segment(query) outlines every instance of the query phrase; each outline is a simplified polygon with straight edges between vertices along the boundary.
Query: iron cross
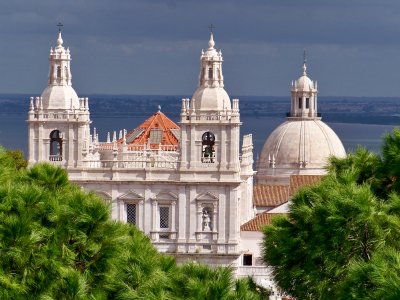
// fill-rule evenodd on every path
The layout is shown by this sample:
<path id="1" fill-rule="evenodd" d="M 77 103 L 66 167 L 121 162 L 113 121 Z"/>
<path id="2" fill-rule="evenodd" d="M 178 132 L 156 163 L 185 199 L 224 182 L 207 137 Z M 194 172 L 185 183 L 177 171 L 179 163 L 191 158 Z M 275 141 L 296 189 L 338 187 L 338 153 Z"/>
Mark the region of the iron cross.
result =
<path id="1" fill-rule="evenodd" d="M 213 29 L 217 28 L 212 24 L 207 28 L 209 28 L 211 33 L 213 32 Z"/>
<path id="2" fill-rule="evenodd" d="M 62 29 L 63 25 L 60 21 L 57 25 L 59 28 L 59 32 L 61 32 L 61 27 Z"/>

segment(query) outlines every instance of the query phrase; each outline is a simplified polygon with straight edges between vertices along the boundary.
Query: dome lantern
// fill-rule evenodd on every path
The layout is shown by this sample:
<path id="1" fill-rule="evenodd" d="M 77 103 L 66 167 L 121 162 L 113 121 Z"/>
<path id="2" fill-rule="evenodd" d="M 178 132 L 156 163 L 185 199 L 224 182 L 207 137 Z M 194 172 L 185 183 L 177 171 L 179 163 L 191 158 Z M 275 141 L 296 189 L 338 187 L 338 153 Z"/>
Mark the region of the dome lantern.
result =
<path id="1" fill-rule="evenodd" d="M 302 69 L 302 76 L 295 80 L 294 85 L 292 82 L 291 95 L 292 99 L 291 104 L 291 110 L 288 118 L 312 118 L 310 119 L 321 118 L 317 111 L 317 85 L 308 77 L 307 72 L 307 64 L 306 53 L 304 49 L 304 57 Z"/>
<path id="2" fill-rule="evenodd" d="M 209 47 L 205 50 L 202 50 L 200 58 L 200 68 L 198 88 L 193 95 L 192 100 L 192 106 L 195 106 L 195 110 L 199 112 L 214 112 L 227 110 L 231 110 L 231 102 L 229 97 L 224 88 L 224 79 L 222 71 L 222 66 L 223 58 L 221 50 L 217 51 L 215 47 L 215 43 L 212 29 L 215 28 L 211 24 L 210 29 L 210 36 L 208 44 Z"/>

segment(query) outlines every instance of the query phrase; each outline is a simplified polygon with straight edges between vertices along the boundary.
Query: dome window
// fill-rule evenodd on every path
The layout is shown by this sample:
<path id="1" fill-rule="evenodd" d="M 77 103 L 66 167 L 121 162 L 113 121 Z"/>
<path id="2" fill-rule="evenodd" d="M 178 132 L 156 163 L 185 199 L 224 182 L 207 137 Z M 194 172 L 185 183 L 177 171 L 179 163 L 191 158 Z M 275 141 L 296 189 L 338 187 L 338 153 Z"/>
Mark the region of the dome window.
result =
<path id="1" fill-rule="evenodd" d="M 302 98 L 299 98 L 299 109 L 302 109 Z"/>
<path id="2" fill-rule="evenodd" d="M 208 70 L 208 75 L 209 79 L 213 79 L 213 70 L 214 69 L 210 68 Z"/>
<path id="3" fill-rule="evenodd" d="M 309 107 L 310 100 L 309 102 L 309 100 L 311 99 L 307 98 L 306 99 L 306 109 L 310 108 Z"/>
<path id="4" fill-rule="evenodd" d="M 50 134 L 50 155 L 49 160 L 52 161 L 62 161 L 62 135 L 59 130 L 53 130 Z"/>
<path id="5" fill-rule="evenodd" d="M 61 78 L 61 68 L 59 65 L 57 68 L 57 78 Z"/>
<path id="6" fill-rule="evenodd" d="M 214 147 L 215 141 L 215 137 L 213 133 L 211 132 L 205 132 L 202 136 L 202 156 L 201 161 L 204 163 L 214 163 L 215 159 L 215 151 Z"/>

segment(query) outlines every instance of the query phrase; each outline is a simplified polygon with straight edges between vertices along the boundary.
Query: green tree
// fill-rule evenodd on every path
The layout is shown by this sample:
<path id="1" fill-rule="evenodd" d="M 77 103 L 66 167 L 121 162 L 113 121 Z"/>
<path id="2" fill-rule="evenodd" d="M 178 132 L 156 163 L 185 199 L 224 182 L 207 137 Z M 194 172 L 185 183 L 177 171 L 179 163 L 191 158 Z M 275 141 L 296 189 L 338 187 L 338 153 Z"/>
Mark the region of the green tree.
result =
<path id="1" fill-rule="evenodd" d="M 193 264 L 178 266 L 173 258 L 158 253 L 147 238 L 134 226 L 112 221 L 110 217 L 110 209 L 101 198 L 92 193 L 87 193 L 78 187 L 69 183 L 67 173 L 63 170 L 47 164 L 39 164 L 27 169 L 21 167 L 15 157 L 0 147 L 0 299 L 158 299 L 261 299 L 262 295 L 249 284 L 242 281 L 235 281 L 231 271 L 225 267 L 214 270 L 200 264 Z M 205 292 L 200 290 L 208 287 Z M 200 289 L 195 288 L 196 283 Z"/>
<path id="2" fill-rule="evenodd" d="M 382 157 L 361 148 L 342 159 L 332 158 L 329 167 L 329 172 L 319 185 L 302 189 L 293 197 L 288 216 L 275 219 L 272 224 L 264 229 L 263 256 L 266 263 L 272 266 L 275 279 L 280 287 L 291 295 L 300 299 L 398 299 L 400 294 L 400 199 L 399 192 L 400 168 L 400 130 L 395 130 L 392 134 L 386 135 L 384 139 Z"/>

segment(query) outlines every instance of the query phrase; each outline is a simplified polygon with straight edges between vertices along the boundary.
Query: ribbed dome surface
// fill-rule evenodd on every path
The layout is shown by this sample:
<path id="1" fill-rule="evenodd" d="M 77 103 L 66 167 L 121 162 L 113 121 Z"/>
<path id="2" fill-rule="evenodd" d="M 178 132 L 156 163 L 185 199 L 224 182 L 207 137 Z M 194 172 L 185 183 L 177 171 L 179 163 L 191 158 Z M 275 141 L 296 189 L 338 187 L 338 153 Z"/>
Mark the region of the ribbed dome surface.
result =
<path id="1" fill-rule="evenodd" d="M 79 109 L 79 100 L 77 95 L 75 91 L 72 86 L 66 85 L 59 86 L 55 85 L 48 85 L 41 95 L 43 99 L 43 109 L 60 109 L 64 110 L 75 109 Z"/>
<path id="2" fill-rule="evenodd" d="M 275 129 L 264 144 L 259 160 L 257 168 L 257 176 L 274 175 L 282 175 L 302 173 L 302 170 L 309 174 L 322 174 L 330 156 L 344 157 L 346 154 L 343 145 L 338 137 L 330 127 L 320 120 L 308 120 L 300 119 L 298 120 L 288 120 Z"/>
<path id="3" fill-rule="evenodd" d="M 195 92 L 192 98 L 195 99 L 195 107 L 196 111 L 221 111 L 225 109 L 230 110 L 231 108 L 231 104 L 230 99 L 227 93 L 224 88 L 220 87 L 199 87 Z"/>
<path id="4" fill-rule="evenodd" d="M 306 75 L 304 75 L 297 79 L 296 84 L 296 88 L 303 91 L 311 91 L 313 88 L 314 90 L 314 84 L 310 78 Z"/>

